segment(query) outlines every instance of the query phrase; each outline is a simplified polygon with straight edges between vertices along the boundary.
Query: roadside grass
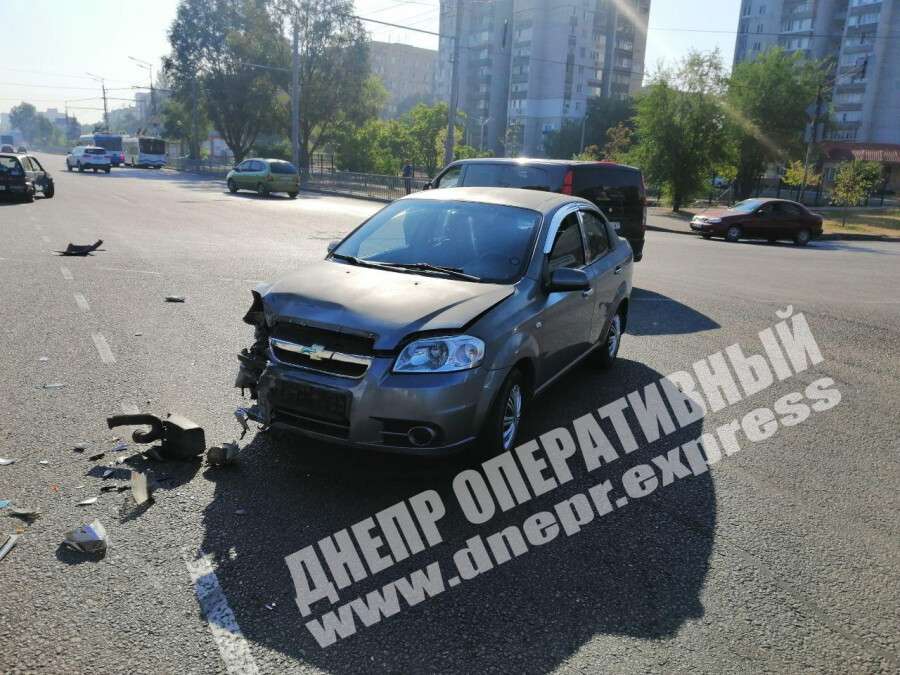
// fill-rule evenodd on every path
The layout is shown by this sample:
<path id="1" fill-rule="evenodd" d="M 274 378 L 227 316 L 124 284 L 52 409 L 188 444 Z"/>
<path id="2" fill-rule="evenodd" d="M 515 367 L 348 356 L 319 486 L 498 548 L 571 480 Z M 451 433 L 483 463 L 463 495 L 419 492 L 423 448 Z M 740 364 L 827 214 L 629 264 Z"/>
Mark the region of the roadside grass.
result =
<path id="1" fill-rule="evenodd" d="M 825 219 L 823 227 L 825 233 L 855 233 L 881 235 L 900 237 L 900 209 L 895 208 L 880 210 L 851 210 L 847 213 L 846 224 L 843 224 L 844 215 L 843 210 L 838 209 L 818 210 Z"/>

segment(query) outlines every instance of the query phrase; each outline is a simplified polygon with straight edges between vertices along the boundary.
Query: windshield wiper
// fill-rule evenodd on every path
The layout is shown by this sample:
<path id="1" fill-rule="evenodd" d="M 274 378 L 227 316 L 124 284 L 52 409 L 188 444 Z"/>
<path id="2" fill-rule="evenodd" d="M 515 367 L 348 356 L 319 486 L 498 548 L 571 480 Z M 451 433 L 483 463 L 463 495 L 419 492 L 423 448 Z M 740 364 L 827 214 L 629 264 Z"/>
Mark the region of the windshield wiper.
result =
<path id="1" fill-rule="evenodd" d="M 460 279 L 471 281 L 481 281 L 480 277 L 463 272 L 460 268 L 440 266 L 425 262 L 407 263 L 384 262 L 377 263 L 382 266 L 421 271 L 427 271 L 440 273 Z"/>

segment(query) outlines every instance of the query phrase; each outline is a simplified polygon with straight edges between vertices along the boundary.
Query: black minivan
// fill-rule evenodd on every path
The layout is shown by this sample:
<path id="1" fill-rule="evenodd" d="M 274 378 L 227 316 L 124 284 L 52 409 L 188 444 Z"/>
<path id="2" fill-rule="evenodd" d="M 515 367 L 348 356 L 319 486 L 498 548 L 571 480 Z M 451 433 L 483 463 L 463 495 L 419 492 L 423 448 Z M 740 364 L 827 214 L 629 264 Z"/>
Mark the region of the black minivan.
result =
<path id="1" fill-rule="evenodd" d="M 481 158 L 455 161 L 444 168 L 427 187 L 439 188 L 462 187 L 510 187 L 550 191 L 582 197 L 596 204 L 602 211 L 621 237 L 628 240 L 632 248 L 635 262 L 641 260 L 644 246 L 646 219 L 645 189 L 642 174 L 638 168 L 610 162 L 516 158 Z"/>

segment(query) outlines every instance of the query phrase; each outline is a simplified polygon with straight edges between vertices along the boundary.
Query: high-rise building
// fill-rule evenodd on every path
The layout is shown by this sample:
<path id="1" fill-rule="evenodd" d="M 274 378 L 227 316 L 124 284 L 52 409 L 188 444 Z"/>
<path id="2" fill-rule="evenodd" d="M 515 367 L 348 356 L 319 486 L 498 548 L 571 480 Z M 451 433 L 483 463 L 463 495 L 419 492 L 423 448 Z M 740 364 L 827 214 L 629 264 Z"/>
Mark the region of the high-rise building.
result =
<path id="1" fill-rule="evenodd" d="M 633 94 L 641 87 L 650 0 L 571 0 L 564 4 L 543 0 L 441 0 L 440 41 L 436 85 L 439 97 L 446 99 L 450 96 L 453 46 L 459 1 L 462 5 L 458 107 L 465 115 L 465 142 L 501 155 L 541 155 L 545 135 L 560 128 L 565 120 L 582 120 L 590 96 L 624 97 Z"/>
<path id="2" fill-rule="evenodd" d="M 374 41 L 370 43 L 369 56 L 372 73 L 380 79 L 388 94 L 388 99 L 380 114 L 386 118 L 393 118 L 405 112 L 417 102 L 429 102 L 434 96 L 434 74 L 437 51 L 404 44 Z"/>
<path id="3" fill-rule="evenodd" d="M 827 134 L 827 140 L 860 144 L 900 144 L 900 8 L 900 0 L 742 0 L 734 58 L 735 64 L 753 59 L 770 47 L 779 46 L 788 51 L 801 51 L 810 58 L 833 60 L 836 68 L 831 91 L 826 93 L 832 107 L 831 125 Z"/>

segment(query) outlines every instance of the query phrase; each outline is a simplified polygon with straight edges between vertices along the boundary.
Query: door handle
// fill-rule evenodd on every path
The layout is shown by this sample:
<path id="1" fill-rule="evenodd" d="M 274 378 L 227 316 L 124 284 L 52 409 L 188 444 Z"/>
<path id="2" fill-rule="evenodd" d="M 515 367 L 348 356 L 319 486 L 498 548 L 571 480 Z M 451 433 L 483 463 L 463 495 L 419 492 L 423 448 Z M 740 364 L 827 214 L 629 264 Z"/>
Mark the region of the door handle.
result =
<path id="1" fill-rule="evenodd" d="M 614 269 L 614 274 L 616 275 L 620 274 L 622 270 L 622 266 L 620 265 L 616 265 L 616 266 Z"/>
<path id="2" fill-rule="evenodd" d="M 582 291 L 582 297 L 586 298 L 591 296 L 594 294 L 594 290 L 595 289 L 592 288 Z"/>

